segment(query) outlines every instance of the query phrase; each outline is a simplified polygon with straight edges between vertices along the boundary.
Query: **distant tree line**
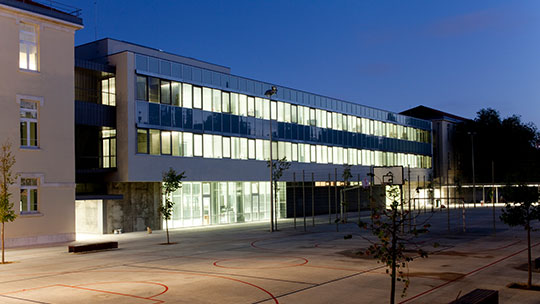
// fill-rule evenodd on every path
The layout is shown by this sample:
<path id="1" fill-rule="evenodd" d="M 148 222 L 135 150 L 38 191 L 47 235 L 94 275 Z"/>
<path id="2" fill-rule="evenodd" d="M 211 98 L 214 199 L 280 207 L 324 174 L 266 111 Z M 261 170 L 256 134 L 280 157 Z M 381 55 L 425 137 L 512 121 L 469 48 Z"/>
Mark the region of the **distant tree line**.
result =
<path id="1" fill-rule="evenodd" d="M 471 136 L 474 137 L 475 177 L 476 183 L 488 183 L 492 181 L 492 160 L 495 165 L 495 182 L 501 183 L 532 182 L 540 182 L 540 135 L 536 126 L 532 123 L 524 123 L 519 116 L 515 115 L 502 119 L 498 111 L 490 108 L 479 110 L 476 118 L 457 125 L 453 143 L 456 150 L 459 171 L 458 176 L 459 182 L 468 183 L 472 182 L 472 143 Z"/>

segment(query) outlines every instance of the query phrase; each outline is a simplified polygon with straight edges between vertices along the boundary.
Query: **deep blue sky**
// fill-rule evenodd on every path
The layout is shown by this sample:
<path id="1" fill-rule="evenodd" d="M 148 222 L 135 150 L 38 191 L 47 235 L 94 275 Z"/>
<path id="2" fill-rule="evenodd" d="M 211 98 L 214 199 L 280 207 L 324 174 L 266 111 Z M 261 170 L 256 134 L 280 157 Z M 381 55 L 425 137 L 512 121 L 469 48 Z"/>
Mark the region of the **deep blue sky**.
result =
<path id="1" fill-rule="evenodd" d="M 503 117 L 513 114 L 521 115 L 524 122 L 533 122 L 540 127 L 540 1 L 504 1 L 494 0 L 456 1 L 387 1 L 377 0 L 353 1 L 273 0 L 217 1 L 97 0 L 96 7 L 93 0 L 60 0 L 82 9 L 85 28 L 76 33 L 76 45 L 95 40 L 97 7 L 97 39 L 109 37 L 140 44 L 230 67 L 235 74 L 398 112 L 421 104 L 472 119 L 480 108 L 490 107 L 498 109 Z"/>

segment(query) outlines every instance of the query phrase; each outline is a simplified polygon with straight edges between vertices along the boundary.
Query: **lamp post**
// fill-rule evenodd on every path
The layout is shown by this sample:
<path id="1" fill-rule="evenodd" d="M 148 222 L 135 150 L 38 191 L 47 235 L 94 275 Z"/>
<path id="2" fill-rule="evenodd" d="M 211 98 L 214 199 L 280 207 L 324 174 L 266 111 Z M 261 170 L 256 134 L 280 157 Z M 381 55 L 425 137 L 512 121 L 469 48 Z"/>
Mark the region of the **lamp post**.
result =
<path id="1" fill-rule="evenodd" d="M 468 133 L 471 137 L 472 156 L 472 172 L 473 190 L 473 206 L 476 207 L 476 194 L 475 175 L 475 167 L 474 148 L 474 137 L 476 134 L 476 132 L 468 132 Z"/>
<path id="2" fill-rule="evenodd" d="M 271 101 L 272 103 L 271 97 L 277 93 L 277 87 L 273 86 L 265 92 L 265 96 L 269 99 L 269 138 L 270 144 L 269 153 L 270 153 L 269 157 L 270 179 L 270 221 L 271 227 L 270 232 L 274 232 L 274 207 L 273 184 L 273 170 L 272 147 L 272 112 L 271 107 L 272 109 Z"/>

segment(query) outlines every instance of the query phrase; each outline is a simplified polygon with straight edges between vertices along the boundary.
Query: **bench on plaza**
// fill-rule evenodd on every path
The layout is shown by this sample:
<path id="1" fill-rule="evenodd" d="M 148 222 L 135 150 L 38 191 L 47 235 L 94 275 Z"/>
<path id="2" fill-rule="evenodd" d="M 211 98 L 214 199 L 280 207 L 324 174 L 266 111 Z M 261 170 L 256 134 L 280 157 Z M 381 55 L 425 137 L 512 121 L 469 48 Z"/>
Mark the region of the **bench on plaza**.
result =
<path id="1" fill-rule="evenodd" d="M 69 245 L 68 248 L 68 252 L 71 253 L 76 253 L 101 250 L 112 249 L 118 248 L 118 242 L 112 241 L 108 242 L 103 242 L 91 243 L 79 244 Z"/>
<path id="2" fill-rule="evenodd" d="M 472 291 L 454 301 L 453 301 L 448 304 L 499 304 L 498 297 L 498 290 L 476 289 Z"/>

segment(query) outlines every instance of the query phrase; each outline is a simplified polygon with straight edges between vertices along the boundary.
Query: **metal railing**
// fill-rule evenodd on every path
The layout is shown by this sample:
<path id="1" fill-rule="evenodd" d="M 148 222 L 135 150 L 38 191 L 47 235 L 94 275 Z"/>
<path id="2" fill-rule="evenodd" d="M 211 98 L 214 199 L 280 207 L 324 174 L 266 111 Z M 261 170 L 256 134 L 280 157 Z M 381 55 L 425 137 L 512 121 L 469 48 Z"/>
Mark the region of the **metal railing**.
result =
<path id="1" fill-rule="evenodd" d="M 76 17 L 80 17 L 82 13 L 82 10 L 76 7 L 70 5 L 55 1 L 49 0 L 22 0 L 23 3 L 26 3 L 32 5 L 38 4 L 44 8 L 49 9 L 52 11 L 57 11 L 71 15 Z"/>

